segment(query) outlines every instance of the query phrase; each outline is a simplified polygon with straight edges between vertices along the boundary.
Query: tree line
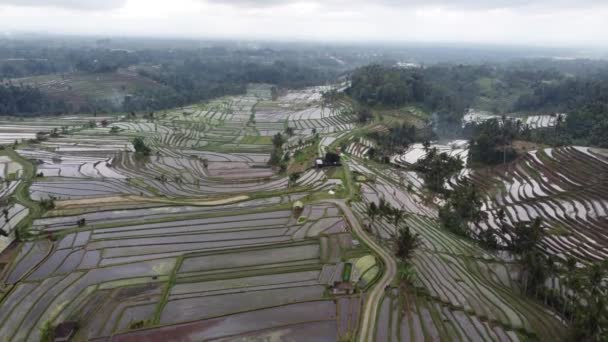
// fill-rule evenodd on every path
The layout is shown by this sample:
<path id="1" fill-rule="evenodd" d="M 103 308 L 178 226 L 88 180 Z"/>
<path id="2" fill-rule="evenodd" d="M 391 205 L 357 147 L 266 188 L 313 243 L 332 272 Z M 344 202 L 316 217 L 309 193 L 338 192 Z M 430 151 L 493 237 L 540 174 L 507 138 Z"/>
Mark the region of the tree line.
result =
<path id="1" fill-rule="evenodd" d="M 62 47 L 15 43 L 0 48 L 0 80 L 0 84 L 17 84 L 8 90 L 18 93 L 17 99 L 24 98 L 36 108 L 26 108 L 23 104 L 12 105 L 4 98 L 4 113 L 20 116 L 32 113 L 45 114 L 55 114 L 59 112 L 113 112 L 152 111 L 177 107 L 228 95 L 243 94 L 249 83 L 264 83 L 273 84 L 278 88 L 295 88 L 323 84 L 334 80 L 345 70 L 345 66 L 325 62 L 315 51 L 304 50 L 299 53 L 289 50 L 285 50 L 214 47 L 182 49 L 176 50 L 160 48 L 128 50 L 72 45 Z M 115 72 L 128 69 L 129 74 L 135 72 L 148 86 L 140 86 L 136 83 L 127 97 L 118 101 L 100 98 L 84 98 L 84 104 L 81 99 L 70 108 L 70 97 L 66 96 L 67 106 L 53 99 L 41 88 L 42 93 L 35 92 L 13 79 L 36 75 L 55 74 L 59 77 L 63 74 L 76 73 L 94 74 Z M 70 90 L 77 94 L 79 89 Z"/>
<path id="2" fill-rule="evenodd" d="M 36 88 L 28 86 L 19 86 L 11 84 L 4 85 L 0 84 L 0 115 L 32 116 L 46 114 L 57 114 L 64 113 L 69 107 L 64 101 L 53 98 L 45 94 Z"/>

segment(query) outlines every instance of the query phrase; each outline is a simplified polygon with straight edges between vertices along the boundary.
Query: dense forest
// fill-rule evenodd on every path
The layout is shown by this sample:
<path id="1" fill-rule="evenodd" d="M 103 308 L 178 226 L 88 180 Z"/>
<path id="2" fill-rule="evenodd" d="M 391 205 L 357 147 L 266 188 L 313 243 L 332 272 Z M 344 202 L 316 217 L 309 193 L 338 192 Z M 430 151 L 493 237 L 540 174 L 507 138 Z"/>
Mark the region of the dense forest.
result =
<path id="1" fill-rule="evenodd" d="M 166 86 L 160 89 L 139 91 L 125 103 L 125 110 L 129 111 L 146 110 L 155 110 L 181 106 L 216 97 L 244 93 L 248 83 L 267 83 L 287 88 L 296 88 L 321 84 L 337 78 L 337 71 L 299 64 L 293 61 L 276 61 L 270 64 L 214 59 L 210 60 L 196 59 L 190 59 L 179 63 L 164 64 L 159 68 L 143 68 L 139 70 L 139 74 Z"/>
<path id="2" fill-rule="evenodd" d="M 133 50 L 75 46 L 44 47 L 28 45 L 11 44 L 0 48 L 0 81 L 13 92 L 19 92 L 15 99 L 2 98 L 3 109 L 2 114 L 22 115 L 41 114 L 56 114 L 60 112 L 122 112 L 159 110 L 190 104 L 220 96 L 244 93 L 248 83 L 268 83 L 287 88 L 295 88 L 322 84 L 336 80 L 348 67 L 315 50 L 283 50 L 231 47 L 210 47 L 179 49 L 160 48 Z M 100 89 L 106 95 L 92 96 L 87 93 L 81 94 L 79 87 L 71 88 L 67 82 L 75 75 L 80 79 L 88 79 L 85 88 Z M 51 88 L 36 92 L 31 90 L 40 83 Z M 99 84 L 99 78 L 108 80 L 112 89 L 104 90 L 105 84 Z M 31 97 L 28 105 L 21 104 L 23 97 Z M 59 92 L 51 87 L 66 84 Z M 35 76 L 53 76 L 40 81 Z M 7 97 L 8 93 L 4 91 L 0 96 Z M 123 98 L 116 99 L 117 94 L 122 94 Z"/>
<path id="3" fill-rule="evenodd" d="M 444 117 L 449 119 L 451 113 L 461 113 L 472 104 L 472 100 L 476 91 L 470 78 L 478 71 L 478 67 L 450 66 L 436 66 L 428 68 L 405 68 L 376 65 L 372 65 L 356 69 L 351 76 L 352 85 L 348 90 L 348 94 L 359 102 L 368 106 L 388 106 L 397 107 L 409 104 L 420 105 L 433 112 L 442 113 Z M 460 72 L 464 68 L 468 72 Z"/>
<path id="4" fill-rule="evenodd" d="M 435 130 L 439 136 L 472 138 L 471 127 L 462 127 L 462 118 L 468 108 L 484 109 L 492 113 L 504 115 L 568 113 L 565 123 L 560 123 L 557 134 L 552 131 L 542 130 L 529 135 L 529 139 L 554 145 L 561 145 L 571 143 L 587 144 L 604 147 L 608 146 L 607 130 L 608 126 L 608 75 L 606 63 L 589 64 L 583 63 L 577 69 L 573 63 L 545 63 L 554 67 L 549 68 L 541 61 L 530 62 L 504 65 L 437 65 L 424 68 L 402 68 L 394 66 L 373 65 L 360 68 L 351 73 L 352 86 L 347 91 L 349 95 L 363 105 L 384 109 L 415 105 L 432 114 Z M 489 156 L 494 147 L 481 151 L 484 147 L 497 144 L 497 138 L 487 133 L 480 134 L 482 140 L 490 139 L 495 141 L 481 141 L 481 145 L 474 147 L 479 158 L 494 163 L 504 158 L 499 153 L 494 157 Z M 488 126 L 479 127 L 478 132 L 487 130 Z M 525 133 L 522 125 L 518 134 Z M 493 129 L 500 131 L 497 124 Z"/>
<path id="5" fill-rule="evenodd" d="M 269 83 L 285 88 L 296 88 L 333 82 L 348 75 L 353 84 L 346 92 L 365 108 L 397 108 L 414 105 L 427 112 L 439 137 L 471 136 L 460 123 L 467 108 L 476 108 L 498 114 L 567 112 L 568 116 L 557 133 L 541 131 L 532 134 L 531 139 L 556 145 L 574 143 L 608 146 L 605 132 L 608 124 L 608 62 L 598 60 L 521 59 L 507 61 L 495 58 L 483 62 L 480 55 L 468 64 L 456 64 L 462 60 L 454 57 L 450 64 L 429 56 L 432 52 L 450 55 L 448 50 L 428 50 L 423 55 L 420 47 L 399 50 L 377 47 L 338 47 L 289 44 L 261 44 L 170 42 L 118 40 L 78 41 L 33 41 L 3 40 L 0 50 L 0 115 L 51 115 L 75 112 L 112 112 L 153 111 L 182 106 L 220 96 L 243 93 L 248 83 Z M 79 94 L 80 88 L 67 85 L 63 92 L 45 88 L 38 84 L 66 83 L 73 74 L 90 78 L 90 87 L 102 89 L 95 80 L 107 75 L 115 75 L 123 89 L 110 89 L 102 96 Z M 399 61 L 408 60 L 417 56 L 422 59 L 407 67 L 397 67 Z M 43 75 L 57 77 L 36 81 L 28 80 Z M 370 111 L 361 112 L 363 121 L 370 119 Z"/>
<path id="6" fill-rule="evenodd" d="M 5 85 L 0 85 L 0 115 L 13 115 L 16 113 L 22 116 L 32 116 L 44 114 L 57 114 L 64 113 L 67 109 L 66 103 L 60 100 L 55 100 L 44 94 L 38 89 L 30 87 L 16 86 L 11 84 Z"/>

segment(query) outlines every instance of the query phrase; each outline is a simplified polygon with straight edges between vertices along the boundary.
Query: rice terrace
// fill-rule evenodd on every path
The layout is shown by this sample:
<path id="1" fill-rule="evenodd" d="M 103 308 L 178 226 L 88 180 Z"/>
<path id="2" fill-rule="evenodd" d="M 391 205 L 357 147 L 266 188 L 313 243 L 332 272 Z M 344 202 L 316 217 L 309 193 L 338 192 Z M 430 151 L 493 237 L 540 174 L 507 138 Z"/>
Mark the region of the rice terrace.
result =
<path id="1" fill-rule="evenodd" d="M 552 71 L 517 66 L 385 64 L 368 64 L 373 54 L 305 52 L 316 68 L 305 69 L 298 64 L 258 62 L 276 50 L 242 50 L 235 48 L 200 50 L 211 56 L 204 64 L 180 49 L 163 51 L 114 70 L 15 77 L 0 87 L 31 92 L 37 81 L 45 84 L 31 96 L 62 100 L 49 115 L 2 116 L 0 127 L 0 341 L 447 341 L 606 341 L 608 307 L 608 141 L 596 116 L 608 107 L 577 109 L 538 105 L 547 93 L 563 91 L 559 84 L 576 81 Z M 99 102 L 114 92 L 121 98 L 118 110 L 113 103 Z M 100 91 L 94 99 L 71 92 Z M 607 101 L 605 92 L 597 91 L 593 102 Z M 116 49 L 111 53 L 132 57 L 132 52 Z M 544 81 L 530 84 L 528 72 Z M 179 59 L 175 64 L 162 63 L 162 58 Z M 518 97 L 506 107 L 505 99 Z"/>

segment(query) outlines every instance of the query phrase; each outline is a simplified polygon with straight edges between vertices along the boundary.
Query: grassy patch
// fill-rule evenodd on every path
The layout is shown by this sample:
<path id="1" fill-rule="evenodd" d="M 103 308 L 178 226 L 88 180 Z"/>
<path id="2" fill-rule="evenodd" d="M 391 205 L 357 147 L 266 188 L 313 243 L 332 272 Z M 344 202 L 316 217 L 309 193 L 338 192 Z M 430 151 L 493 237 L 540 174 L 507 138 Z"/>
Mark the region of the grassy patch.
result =
<path id="1" fill-rule="evenodd" d="M 342 279 L 344 281 L 349 281 L 351 276 L 352 270 L 352 264 L 350 263 L 346 263 L 344 266 L 343 270 Z"/>
<path id="2" fill-rule="evenodd" d="M 314 160 L 317 156 L 317 143 L 307 147 L 294 153 L 291 159 L 291 161 L 288 167 L 288 173 L 300 173 L 312 167 Z"/>
<path id="3" fill-rule="evenodd" d="M 134 330 L 141 329 L 148 326 L 152 325 L 154 323 L 150 320 L 140 320 L 138 321 L 130 322 L 128 330 Z"/>
<path id="4" fill-rule="evenodd" d="M 21 239 L 27 236 L 29 227 L 31 227 L 33 220 L 39 217 L 43 214 L 43 210 L 38 202 L 34 201 L 30 198 L 29 189 L 30 185 L 31 185 L 36 173 L 36 168 L 34 164 L 19 155 L 11 149 L 6 148 L 2 153 L 21 165 L 23 169 L 22 178 L 23 178 L 22 182 L 18 185 L 11 197 L 11 199 L 23 205 L 29 209 L 29 215 L 20 222 L 15 229 L 18 235 Z"/>
<path id="5" fill-rule="evenodd" d="M 556 236 L 568 236 L 572 234 L 572 232 L 567 228 L 563 225 L 558 223 L 554 225 L 549 229 L 549 234 Z"/>
<path id="6" fill-rule="evenodd" d="M 374 110 L 374 118 L 376 123 L 381 123 L 388 126 L 395 125 L 412 125 L 422 129 L 426 124 L 426 122 L 430 116 L 430 114 L 418 107 L 412 106 L 407 106 L 407 107 L 396 109 L 381 109 L 379 108 Z"/>
<path id="7" fill-rule="evenodd" d="M 328 169 L 326 173 L 328 178 L 333 179 L 339 179 L 344 181 L 345 179 L 345 172 L 343 167 L 332 167 Z"/>
<path id="8" fill-rule="evenodd" d="M 240 144 L 255 145 L 271 145 L 272 143 L 272 137 L 270 136 L 244 136 L 240 142 Z"/>
<path id="9" fill-rule="evenodd" d="M 47 321 L 45 323 L 41 329 L 41 336 L 40 341 L 43 342 L 51 342 L 55 340 L 55 335 L 54 331 L 55 327 L 50 323 L 52 322 Z"/>
<path id="10" fill-rule="evenodd" d="M 153 325 L 159 324 L 162 312 L 166 304 L 167 304 L 171 288 L 175 285 L 177 278 L 177 274 L 184 260 L 184 255 L 178 257 L 176 261 L 172 271 L 168 279 L 160 300 L 156 309 L 154 317 L 152 320 Z"/>

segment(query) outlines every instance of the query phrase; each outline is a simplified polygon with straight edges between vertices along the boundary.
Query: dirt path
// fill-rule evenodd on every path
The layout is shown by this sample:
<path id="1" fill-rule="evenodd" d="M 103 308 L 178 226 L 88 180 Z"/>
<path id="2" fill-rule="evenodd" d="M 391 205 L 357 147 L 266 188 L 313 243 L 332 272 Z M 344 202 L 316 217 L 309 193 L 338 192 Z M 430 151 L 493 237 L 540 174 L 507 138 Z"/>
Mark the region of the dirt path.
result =
<path id="1" fill-rule="evenodd" d="M 370 342 L 374 341 L 375 327 L 378 309 L 386 287 L 391 284 L 397 273 L 397 266 L 395 261 L 390 253 L 376 243 L 374 239 L 369 237 L 363 229 L 349 207 L 344 200 L 327 200 L 323 201 L 337 205 L 344 213 L 351 227 L 355 231 L 359 238 L 363 239 L 368 246 L 381 258 L 385 266 L 385 271 L 382 277 L 373 288 L 369 294 L 365 303 L 358 334 L 358 341 L 365 342 Z"/>

